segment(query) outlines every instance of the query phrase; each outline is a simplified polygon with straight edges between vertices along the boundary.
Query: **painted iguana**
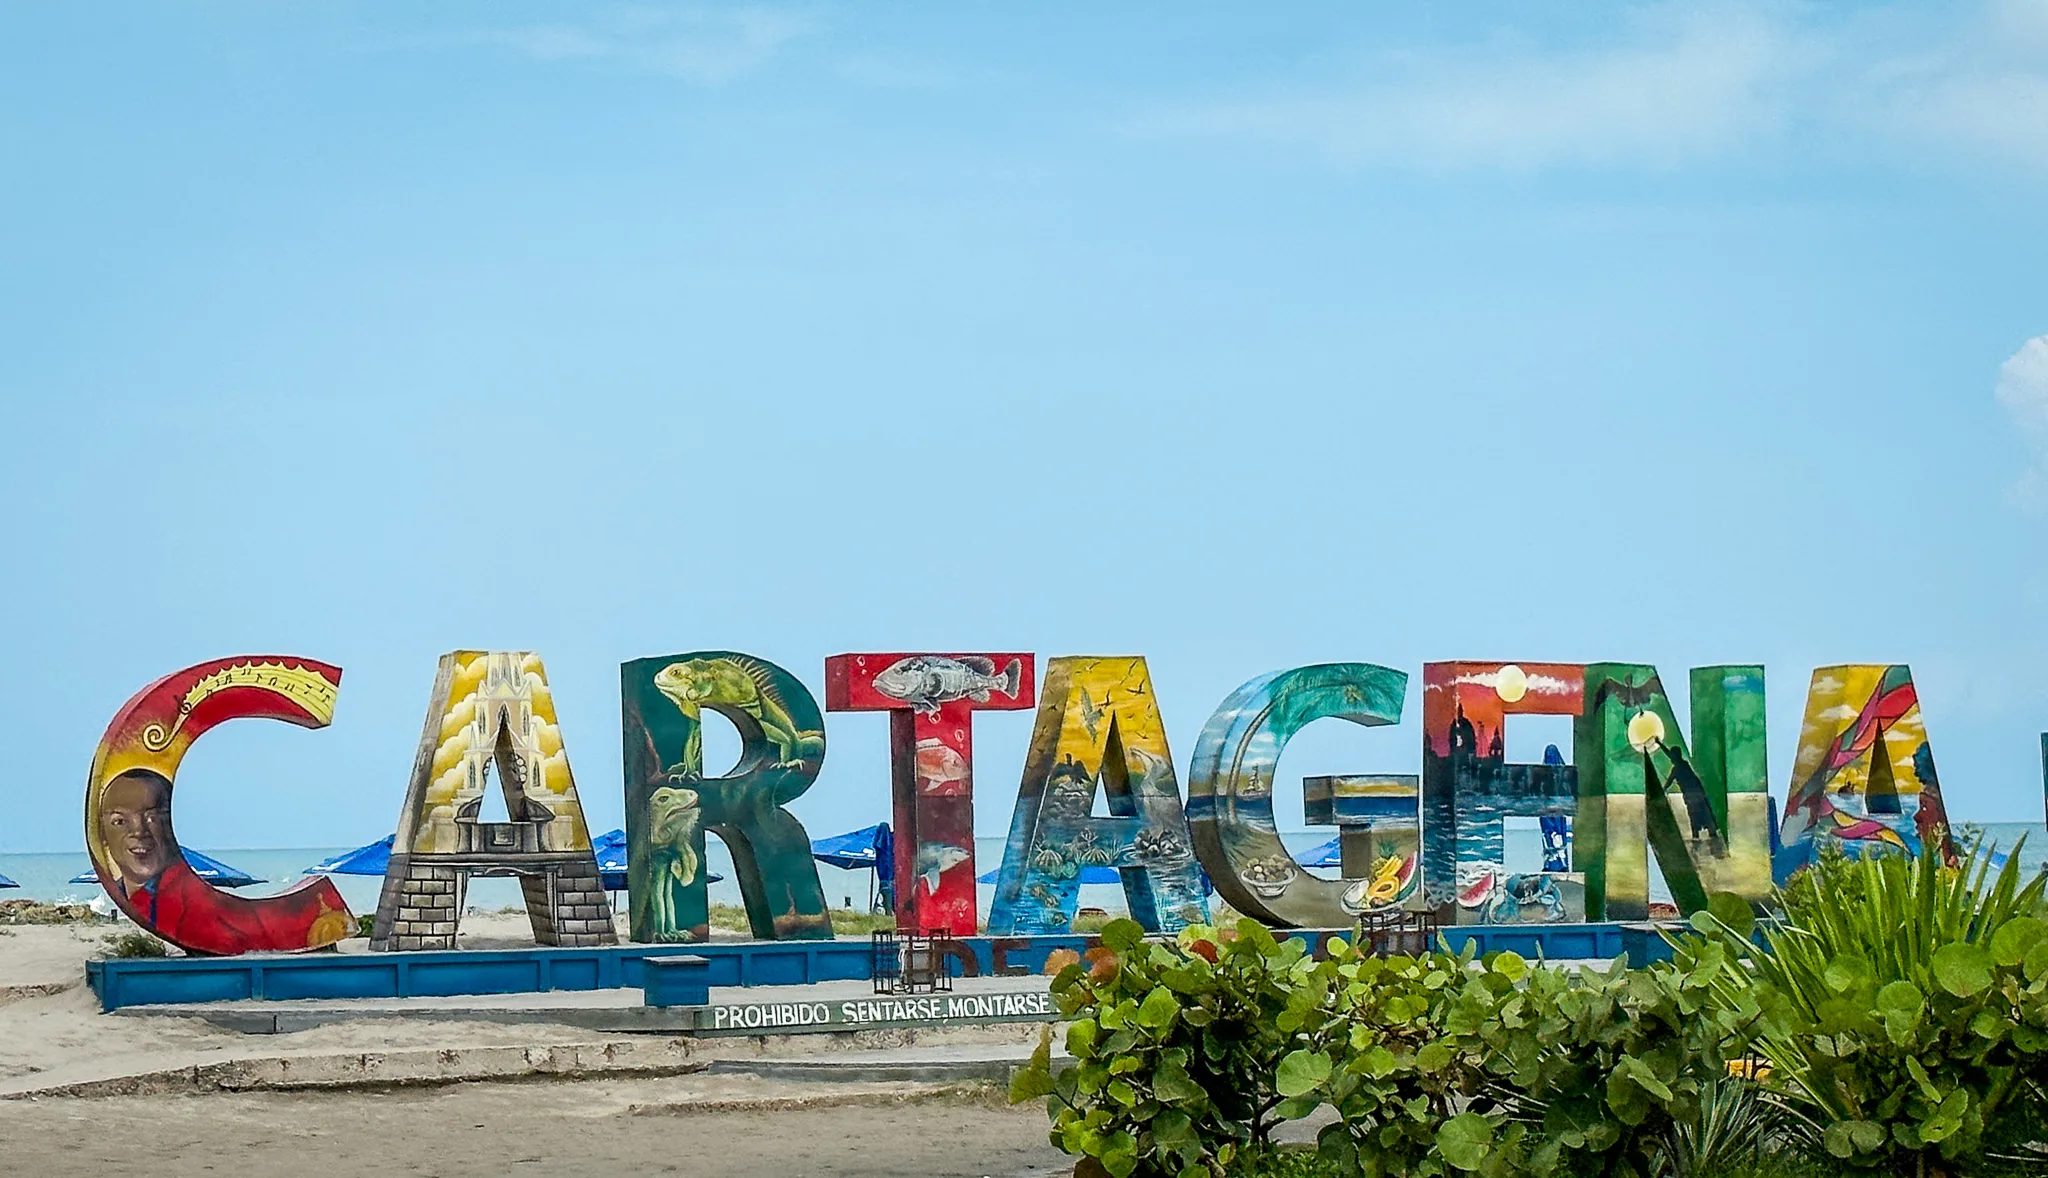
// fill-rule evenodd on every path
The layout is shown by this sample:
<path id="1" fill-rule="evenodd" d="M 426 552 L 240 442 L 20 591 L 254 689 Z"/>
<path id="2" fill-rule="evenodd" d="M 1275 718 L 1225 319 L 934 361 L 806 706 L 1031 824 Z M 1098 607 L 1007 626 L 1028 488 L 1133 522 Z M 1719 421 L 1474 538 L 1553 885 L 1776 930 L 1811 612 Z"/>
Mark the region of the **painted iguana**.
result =
<path id="1" fill-rule="evenodd" d="M 701 707 L 722 705 L 745 713 L 757 721 L 765 737 L 777 748 L 779 764 L 792 765 L 823 754 L 824 734 L 821 730 L 800 731 L 770 686 L 757 677 L 757 673 L 735 659 L 722 657 L 672 663 L 654 675 L 653 685 L 695 723 L 689 735 L 680 764 L 670 769 L 671 776 L 697 776 L 702 774 Z"/>
<path id="2" fill-rule="evenodd" d="M 700 864 L 695 845 L 701 814 L 698 795 L 691 789 L 665 787 L 654 790 L 649 801 L 649 816 L 652 821 L 649 840 L 652 892 L 650 911 L 657 940 L 689 940 L 691 929 L 683 923 L 682 898 L 687 888 L 696 881 Z"/>

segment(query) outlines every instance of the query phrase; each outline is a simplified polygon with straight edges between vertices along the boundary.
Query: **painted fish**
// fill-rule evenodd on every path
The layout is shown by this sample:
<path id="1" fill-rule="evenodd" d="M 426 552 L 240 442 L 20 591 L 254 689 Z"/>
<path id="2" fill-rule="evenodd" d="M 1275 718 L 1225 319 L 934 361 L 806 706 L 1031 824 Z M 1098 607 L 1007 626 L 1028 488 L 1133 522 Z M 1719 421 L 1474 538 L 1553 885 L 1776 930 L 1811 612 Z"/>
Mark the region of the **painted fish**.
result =
<path id="1" fill-rule="evenodd" d="M 999 674 L 992 660 L 978 656 L 958 659 L 932 655 L 914 655 L 899 660 L 877 673 L 872 683 L 879 693 L 909 703 L 917 713 L 936 714 L 943 703 L 964 699 L 987 703 L 993 691 L 1013 699 L 1018 695 L 1021 678 L 1021 660 L 1013 658 Z"/>
<path id="2" fill-rule="evenodd" d="M 919 848 L 914 865 L 914 871 L 919 881 L 925 885 L 927 892 L 936 893 L 942 873 L 971 859 L 971 852 L 962 847 L 944 843 L 930 843 Z"/>
<path id="3" fill-rule="evenodd" d="M 959 752 L 935 737 L 928 737 L 918 741 L 915 748 L 915 774 L 922 791 L 935 793 L 966 780 L 970 774 L 970 765 Z"/>

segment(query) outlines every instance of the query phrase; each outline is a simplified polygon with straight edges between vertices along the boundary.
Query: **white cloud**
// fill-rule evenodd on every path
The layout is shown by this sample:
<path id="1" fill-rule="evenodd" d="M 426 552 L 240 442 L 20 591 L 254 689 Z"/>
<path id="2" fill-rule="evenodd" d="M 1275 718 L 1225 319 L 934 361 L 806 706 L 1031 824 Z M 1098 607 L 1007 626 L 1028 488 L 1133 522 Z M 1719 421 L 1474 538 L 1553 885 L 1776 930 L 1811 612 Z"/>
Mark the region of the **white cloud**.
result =
<path id="1" fill-rule="evenodd" d="M 1485 42 L 1407 52 L 1382 51 L 1354 61 L 1354 75 L 1315 83 L 1281 81 L 1236 97 L 1186 103 L 1131 119 L 1129 129 L 1142 136 L 1273 143 L 1315 150 L 1342 166 L 1525 171 L 1564 166 L 1665 168 L 1731 155 L 1784 137 L 1806 150 L 1987 156 L 2048 169 L 2048 0 L 1992 0 L 1976 8 L 1895 6 L 1871 9 L 1756 5 L 1737 0 L 1718 6 L 1642 6 L 1628 11 L 1605 41 L 1559 49 L 1554 38 L 1510 31 Z"/>
<path id="2" fill-rule="evenodd" d="M 1526 44 L 1494 43 L 1445 52 L 1381 56 L 1370 63 L 1371 80 L 1314 92 L 1190 106 L 1144 117 L 1133 128 L 1145 134 L 1273 141 L 1309 146 L 1346 165 L 1386 164 L 1441 169 L 1480 167 L 1527 169 L 1559 164 L 1676 163 L 1728 149 L 1775 126 L 1782 105 L 1774 93 L 1799 56 L 1793 40 L 1774 23 L 1745 11 L 1639 10 L 1619 43 L 1571 53 L 1548 55 Z"/>
<path id="3" fill-rule="evenodd" d="M 2022 474 L 2013 489 L 2014 498 L 2023 505 L 2039 509 L 2048 509 L 2048 334 L 2029 340 L 2001 366 L 1995 394 L 1999 403 L 2019 428 L 2033 452 L 2033 461 Z"/>
<path id="4" fill-rule="evenodd" d="M 1961 8 L 1932 10 L 1943 18 L 1937 26 L 1901 18 L 1844 30 L 1842 52 L 1848 64 L 1836 95 L 1840 122 L 1852 128 L 1884 134 L 1923 150 L 1984 154 L 2048 168 L 2048 0 L 1991 0 L 1973 11 Z"/>
<path id="5" fill-rule="evenodd" d="M 671 75 L 693 83 L 709 85 L 724 82 L 764 63 L 787 43 L 815 30 L 813 24 L 802 16 L 767 8 L 608 9 L 582 24 L 545 24 L 493 30 L 480 38 L 543 61 L 583 60 L 611 62 L 634 69 Z"/>

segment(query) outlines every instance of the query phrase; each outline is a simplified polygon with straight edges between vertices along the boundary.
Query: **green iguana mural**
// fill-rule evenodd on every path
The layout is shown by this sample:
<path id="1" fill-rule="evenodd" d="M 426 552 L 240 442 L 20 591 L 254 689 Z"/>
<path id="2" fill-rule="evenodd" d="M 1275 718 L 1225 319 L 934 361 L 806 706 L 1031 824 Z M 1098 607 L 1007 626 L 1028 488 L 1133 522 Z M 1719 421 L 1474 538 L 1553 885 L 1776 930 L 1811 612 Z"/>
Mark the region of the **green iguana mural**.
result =
<path id="1" fill-rule="evenodd" d="M 826 749 L 822 712 L 802 681 L 776 665 L 737 652 L 703 651 L 630 662 L 621 666 L 627 812 L 629 908 L 632 940 L 653 943 L 699 940 L 709 937 L 706 833 L 716 834 L 731 851 L 736 877 L 756 938 L 830 938 L 830 923 L 807 831 L 783 806 L 803 794 L 816 778 Z M 731 720 L 743 740 L 739 763 L 723 777 L 704 775 L 702 723 L 706 708 Z"/>
<path id="2" fill-rule="evenodd" d="M 822 729 L 801 731 L 777 696 L 769 677 L 759 664 L 750 666 L 730 657 L 718 657 L 676 662 L 664 667 L 654 676 L 653 685 L 692 721 L 699 721 L 702 705 L 735 707 L 756 721 L 765 737 L 778 749 L 777 766 L 788 767 L 822 755 L 825 741 Z M 693 726 L 680 763 L 670 769 L 671 775 L 697 775 L 702 773 L 701 728 Z"/>
<path id="3" fill-rule="evenodd" d="M 688 940 L 692 924 L 682 919 L 688 889 L 697 882 L 701 860 L 696 845 L 701 841 L 700 826 L 701 812 L 697 793 L 690 789 L 665 787 L 655 789 L 650 796 L 648 810 L 652 828 L 648 831 L 649 883 L 649 910 L 654 925 L 675 940 Z"/>

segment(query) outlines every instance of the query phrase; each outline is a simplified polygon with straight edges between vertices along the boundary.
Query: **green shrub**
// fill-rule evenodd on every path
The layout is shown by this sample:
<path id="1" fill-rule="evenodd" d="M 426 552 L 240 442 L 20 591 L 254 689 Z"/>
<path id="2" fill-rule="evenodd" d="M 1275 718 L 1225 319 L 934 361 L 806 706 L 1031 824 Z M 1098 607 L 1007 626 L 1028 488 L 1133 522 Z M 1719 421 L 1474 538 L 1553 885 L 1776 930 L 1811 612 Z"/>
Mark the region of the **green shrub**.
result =
<path id="1" fill-rule="evenodd" d="M 1821 1150 L 1850 1168 L 1916 1175 L 1993 1172 L 2001 1158 L 2038 1160 L 2029 1140 L 2043 1135 L 2043 1080 L 2048 1077 L 2048 925 L 2040 876 L 2022 885 L 2015 856 L 1991 878 L 1988 857 L 1974 852 L 1952 868 L 1935 855 L 1821 859 L 1783 892 L 1783 919 L 1763 927 L 1764 952 L 1753 948 L 1748 914 L 1720 909 L 1694 917 L 1695 926 L 1747 962 L 1755 975 L 1728 975 L 1716 984 L 1723 1007 L 1759 1008 L 1757 1050 L 1769 1061 L 1769 1084 L 1792 1116 L 1812 1126 Z"/>
<path id="2" fill-rule="evenodd" d="M 1280 941 L 1256 922 L 1243 921 L 1232 940 L 1192 928 L 1176 944 L 1146 943 L 1135 923 L 1117 921 L 1103 931 L 1109 954 L 1063 971 L 1052 988 L 1070 1024 L 1066 1046 L 1076 1065 L 1051 1074 L 1048 1041 L 1013 1089 L 1019 1099 L 1047 1096 L 1055 1144 L 1112 1174 L 1225 1174 L 1244 1152 L 1269 1145 L 1274 1126 L 1329 1104 L 1339 1116 L 1318 1135 L 1319 1164 L 1339 1172 L 1370 1175 L 1646 1174 L 1681 1167 L 1687 1176 L 1754 1156 L 1759 1115 L 1727 1078 L 1727 1057 L 1744 1013 L 1715 1006 L 1713 982 L 1736 967 L 1720 944 L 1690 946 L 1678 962 L 1651 971 L 1534 969 L 1513 953 L 1375 958 L 1333 939 L 1327 960 L 1311 961 L 1300 939 Z"/>
<path id="3" fill-rule="evenodd" d="M 1935 858 L 1850 861 L 1830 855 L 1783 893 L 1784 917 L 1760 931 L 1748 903 L 1721 894 L 1692 923 L 1700 935 L 1674 939 L 1674 960 L 1645 969 L 1545 969 L 1511 954 L 1373 958 L 1333 939 L 1326 961 L 1246 920 L 1233 933 L 1190 928 L 1175 942 L 1147 942 L 1134 922 L 1114 921 L 1102 931 L 1106 951 L 1063 971 L 1054 984 L 1074 1065 L 1052 1073 L 1049 1036 L 1013 1086 L 1013 1099 L 1047 1098 L 1055 1145 L 1081 1157 L 1079 1175 L 1363 1174 L 1511 1178 L 1830 1178 L 1873 1171 L 1950 1178 L 2048 1173 L 2048 885 L 1971 859 L 1958 870 Z M 1272 1148 L 1273 1128 L 1327 1104 L 1336 1112 L 1311 1155 Z"/>
<path id="4" fill-rule="evenodd" d="M 1319 1134 L 1319 1152 L 1331 1165 L 1368 1175 L 1437 1175 L 1461 1168 L 1477 1169 L 1490 1149 L 1517 1149 L 1525 1128 L 1508 1125 L 1498 1102 L 1485 1093 L 1482 1029 L 1499 1023 L 1502 1002 L 1527 970 L 1521 958 L 1505 953 L 1476 971 L 1472 954 L 1377 958 L 1359 955 L 1343 944 L 1325 965 L 1336 977 L 1335 1008 L 1346 1029 L 1330 1078 L 1318 1091 L 1340 1116 Z"/>
<path id="5" fill-rule="evenodd" d="M 163 958 L 169 955 L 165 942 L 148 933 L 138 930 L 105 936 L 102 940 L 102 956 L 110 958 Z"/>
<path id="6" fill-rule="evenodd" d="M 1148 943 L 1136 922 L 1119 918 L 1103 928 L 1104 951 L 1061 971 L 1051 988 L 1068 1026 L 1064 1046 L 1077 1062 L 1054 1075 L 1049 1070 L 1049 1037 L 1012 1085 L 1013 1100 L 1047 1097 L 1054 1145 L 1084 1159 L 1078 1174 L 1094 1168 L 1119 1178 L 1132 1174 L 1224 1175 L 1245 1149 L 1269 1146 L 1273 1128 L 1318 1106 L 1317 1087 L 1331 1076 L 1332 1048 L 1345 1033 L 1329 1002 L 1329 974 L 1309 958 L 1300 939 L 1280 941 L 1256 921 L 1241 921 L 1233 936 L 1202 928 L 1184 931 L 1179 944 Z"/>

